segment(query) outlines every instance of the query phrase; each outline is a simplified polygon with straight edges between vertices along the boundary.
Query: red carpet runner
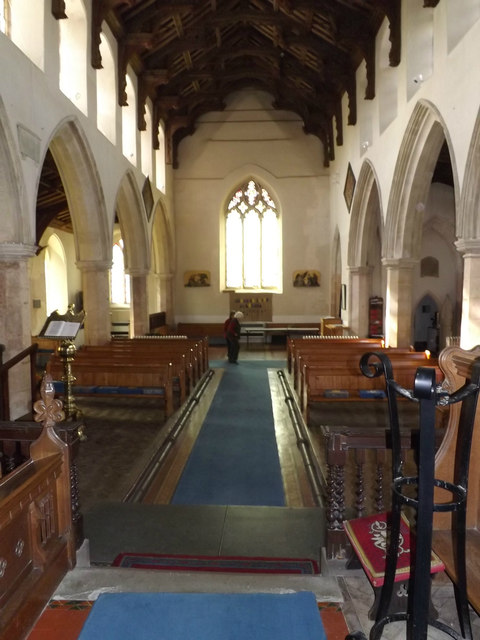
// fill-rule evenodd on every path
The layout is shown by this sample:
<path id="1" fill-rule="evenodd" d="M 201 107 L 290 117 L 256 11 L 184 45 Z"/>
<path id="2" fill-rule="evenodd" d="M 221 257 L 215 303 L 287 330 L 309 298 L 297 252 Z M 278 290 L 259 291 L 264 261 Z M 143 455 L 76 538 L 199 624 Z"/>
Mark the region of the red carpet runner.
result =
<path id="1" fill-rule="evenodd" d="M 130 553 L 121 553 L 114 559 L 113 566 L 127 568 L 176 571 L 195 571 L 252 573 L 301 574 L 310 575 L 319 573 L 318 563 L 310 559 L 274 558 L 219 556 L 200 556 Z"/>
<path id="2" fill-rule="evenodd" d="M 89 614 L 93 603 L 92 601 L 52 601 L 40 618 L 27 640 L 77 640 L 81 629 Z M 318 606 L 327 640 L 343 640 L 349 631 L 339 605 L 335 603 L 318 603 Z"/>

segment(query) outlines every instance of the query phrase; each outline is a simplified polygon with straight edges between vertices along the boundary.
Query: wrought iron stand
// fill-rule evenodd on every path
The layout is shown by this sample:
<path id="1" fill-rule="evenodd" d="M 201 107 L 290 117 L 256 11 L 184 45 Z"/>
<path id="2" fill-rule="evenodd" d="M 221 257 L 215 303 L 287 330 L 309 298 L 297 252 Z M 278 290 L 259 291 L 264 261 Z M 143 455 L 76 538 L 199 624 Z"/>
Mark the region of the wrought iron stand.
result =
<path id="1" fill-rule="evenodd" d="M 474 362 L 470 378 L 460 390 L 450 394 L 437 387 L 434 368 L 421 367 L 417 370 L 413 392 L 405 389 L 395 382 L 390 361 L 385 353 L 367 353 L 361 358 L 360 368 L 367 377 L 385 376 L 389 410 L 392 445 L 392 509 L 390 539 L 386 561 L 385 578 L 375 622 L 370 632 L 370 640 L 378 640 L 382 635 L 385 625 L 398 621 L 406 621 L 406 640 L 426 640 L 429 625 L 456 639 L 472 639 L 466 584 L 465 538 L 466 534 L 466 508 L 471 441 L 480 386 L 480 358 Z M 461 634 L 440 621 L 431 617 L 429 609 L 431 584 L 430 565 L 432 546 L 433 512 L 452 512 L 452 528 L 454 536 L 457 581 L 455 587 L 455 594 Z M 434 478 L 435 454 L 435 406 L 448 405 L 462 401 L 456 451 L 454 483 Z M 415 542 L 412 552 L 407 611 L 397 613 L 390 613 L 399 546 L 401 511 L 404 506 L 410 507 L 417 514 L 411 537 Z M 418 476 L 403 476 L 402 467 L 397 400 L 397 395 L 419 403 Z M 434 502 L 434 488 L 446 491 L 449 497 L 447 502 Z M 359 640 L 366 637 L 361 631 L 347 635 L 347 640 Z"/>

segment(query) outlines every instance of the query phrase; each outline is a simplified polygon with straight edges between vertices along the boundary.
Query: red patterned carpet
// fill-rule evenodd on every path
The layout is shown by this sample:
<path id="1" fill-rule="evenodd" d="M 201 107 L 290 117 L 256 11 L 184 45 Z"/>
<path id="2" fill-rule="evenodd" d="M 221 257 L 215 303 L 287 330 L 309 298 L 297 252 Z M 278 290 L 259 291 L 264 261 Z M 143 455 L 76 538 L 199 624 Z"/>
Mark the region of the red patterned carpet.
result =
<path id="1" fill-rule="evenodd" d="M 27 640 L 76 640 L 93 604 L 93 601 L 51 601 L 49 605 L 45 610 Z M 328 640 L 343 640 L 348 632 L 347 626 L 339 605 L 335 603 L 319 603 L 319 609 L 323 624 Z"/>

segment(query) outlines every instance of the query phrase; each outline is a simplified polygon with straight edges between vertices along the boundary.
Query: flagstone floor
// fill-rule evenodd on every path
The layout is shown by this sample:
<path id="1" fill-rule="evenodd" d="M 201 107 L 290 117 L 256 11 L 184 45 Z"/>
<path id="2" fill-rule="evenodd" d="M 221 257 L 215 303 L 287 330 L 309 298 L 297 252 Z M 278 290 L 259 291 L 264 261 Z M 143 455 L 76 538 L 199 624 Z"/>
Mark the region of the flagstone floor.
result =
<path id="1" fill-rule="evenodd" d="M 316 593 L 318 602 L 324 603 L 321 609 L 328 640 L 342 640 L 347 630 L 368 632 L 371 626 L 368 616 L 368 611 L 373 601 L 373 592 L 362 571 L 347 571 L 343 562 L 322 562 L 322 575 L 308 578 L 288 576 L 245 576 L 201 574 L 175 574 L 167 572 L 91 567 L 88 543 L 79 551 L 77 568 L 67 575 L 56 591 L 51 603 L 27 640 L 76 640 L 92 602 L 102 591 L 143 590 L 184 590 L 195 591 L 268 590 L 309 589 Z M 123 453 L 120 457 L 122 468 L 117 468 L 117 473 L 128 477 L 121 487 L 116 486 L 111 477 L 84 478 L 82 500 L 90 510 L 101 499 L 111 499 L 107 489 L 104 494 L 100 487 L 114 485 L 111 489 L 121 497 L 125 491 L 125 486 L 135 478 L 151 453 L 150 448 L 139 445 L 137 450 L 125 453 L 125 447 L 120 435 L 115 448 Z M 299 460 L 295 457 L 297 447 L 293 446 L 288 433 L 279 431 L 278 436 L 283 443 L 279 445 L 282 465 L 286 469 L 288 504 L 295 507 L 314 507 L 308 491 L 306 476 L 299 468 Z M 448 578 L 435 578 L 432 591 L 434 604 L 441 613 L 441 619 L 452 626 L 457 624 L 452 588 Z M 255 359 L 277 359 L 283 355 L 277 349 L 271 351 L 251 345 L 248 351 L 244 346 L 240 353 L 240 367 L 242 358 Z M 406 636 L 403 623 L 386 626 L 383 637 L 387 640 L 403 640 Z M 283 398 L 279 396 L 273 399 L 276 420 L 285 413 Z M 472 612 L 473 640 L 480 640 L 480 618 Z M 158 491 L 164 497 L 149 499 L 152 502 L 167 504 L 170 489 Z M 210 359 L 225 359 L 224 349 L 210 349 Z M 99 434 L 89 448 L 98 450 L 96 455 L 102 455 L 99 444 L 103 436 Z M 433 640 L 448 637 L 432 629 L 427 637 Z M 338 607 L 345 617 L 334 616 Z M 86 470 L 91 463 L 86 460 L 83 463 Z M 250 555 L 255 555 L 250 539 Z M 266 555 L 264 549 L 257 555 Z"/>

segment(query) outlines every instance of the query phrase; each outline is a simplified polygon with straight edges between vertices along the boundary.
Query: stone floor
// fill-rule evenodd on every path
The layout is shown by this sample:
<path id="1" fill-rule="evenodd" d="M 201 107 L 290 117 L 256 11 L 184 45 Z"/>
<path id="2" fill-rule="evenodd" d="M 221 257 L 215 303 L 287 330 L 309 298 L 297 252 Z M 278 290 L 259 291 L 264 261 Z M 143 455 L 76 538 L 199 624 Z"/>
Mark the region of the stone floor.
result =
<path id="1" fill-rule="evenodd" d="M 252 576 L 195 574 L 126 570 L 92 566 L 88 539 L 80 551 L 77 569 L 68 574 L 57 590 L 54 597 L 60 599 L 93 599 L 103 591 L 141 590 L 236 591 L 279 591 L 303 589 L 313 590 L 319 600 L 340 602 L 350 630 L 368 632 L 372 622 L 368 620 L 368 611 L 373 601 L 373 592 L 363 572 L 345 570 L 344 561 L 322 562 L 322 576 L 295 578 L 291 576 Z M 147 407 L 145 414 L 136 407 L 116 402 L 115 407 L 103 407 L 105 414 L 98 421 L 98 407 L 84 404 L 89 441 L 84 447 L 79 463 L 82 507 L 90 526 L 95 526 L 95 515 L 103 502 L 120 501 L 153 453 L 156 442 L 162 439 L 165 426 L 161 411 L 154 407 Z M 227 548 L 230 555 L 239 554 L 260 555 L 280 553 L 286 555 L 297 552 L 301 548 L 300 537 L 295 535 L 294 521 L 289 531 L 289 517 L 276 530 L 286 532 L 282 545 L 276 547 L 279 537 L 273 535 L 267 527 L 263 528 L 264 537 L 260 536 L 261 526 L 255 529 L 255 536 L 249 529 L 237 529 L 236 540 Z M 444 622 L 456 626 L 456 616 L 452 588 L 447 578 L 435 580 L 432 592 L 434 602 Z M 397 623 L 386 626 L 382 637 L 388 640 L 399 640 L 406 637 L 404 623 Z M 188 516 L 190 525 L 186 533 L 200 531 L 198 523 L 214 517 L 209 513 L 199 513 L 194 517 L 192 511 Z M 278 352 L 273 355 L 254 349 L 241 352 L 241 357 L 258 358 L 279 357 Z M 104 460 L 105 446 L 110 452 L 111 457 L 106 466 L 111 470 L 97 473 L 95 461 Z M 472 612 L 473 640 L 480 640 L 480 618 Z M 431 629 L 427 638 L 435 639 L 449 636 Z M 119 427 L 118 414 L 131 426 L 126 432 Z M 182 527 L 169 531 L 170 540 L 178 539 Z M 305 545 L 315 547 L 316 540 L 304 541 Z M 226 511 L 217 516 L 222 520 L 226 518 Z M 131 439 L 131 429 L 135 430 L 135 439 Z M 96 555 L 99 549 L 91 549 Z M 182 552 L 189 550 L 182 546 Z"/>

